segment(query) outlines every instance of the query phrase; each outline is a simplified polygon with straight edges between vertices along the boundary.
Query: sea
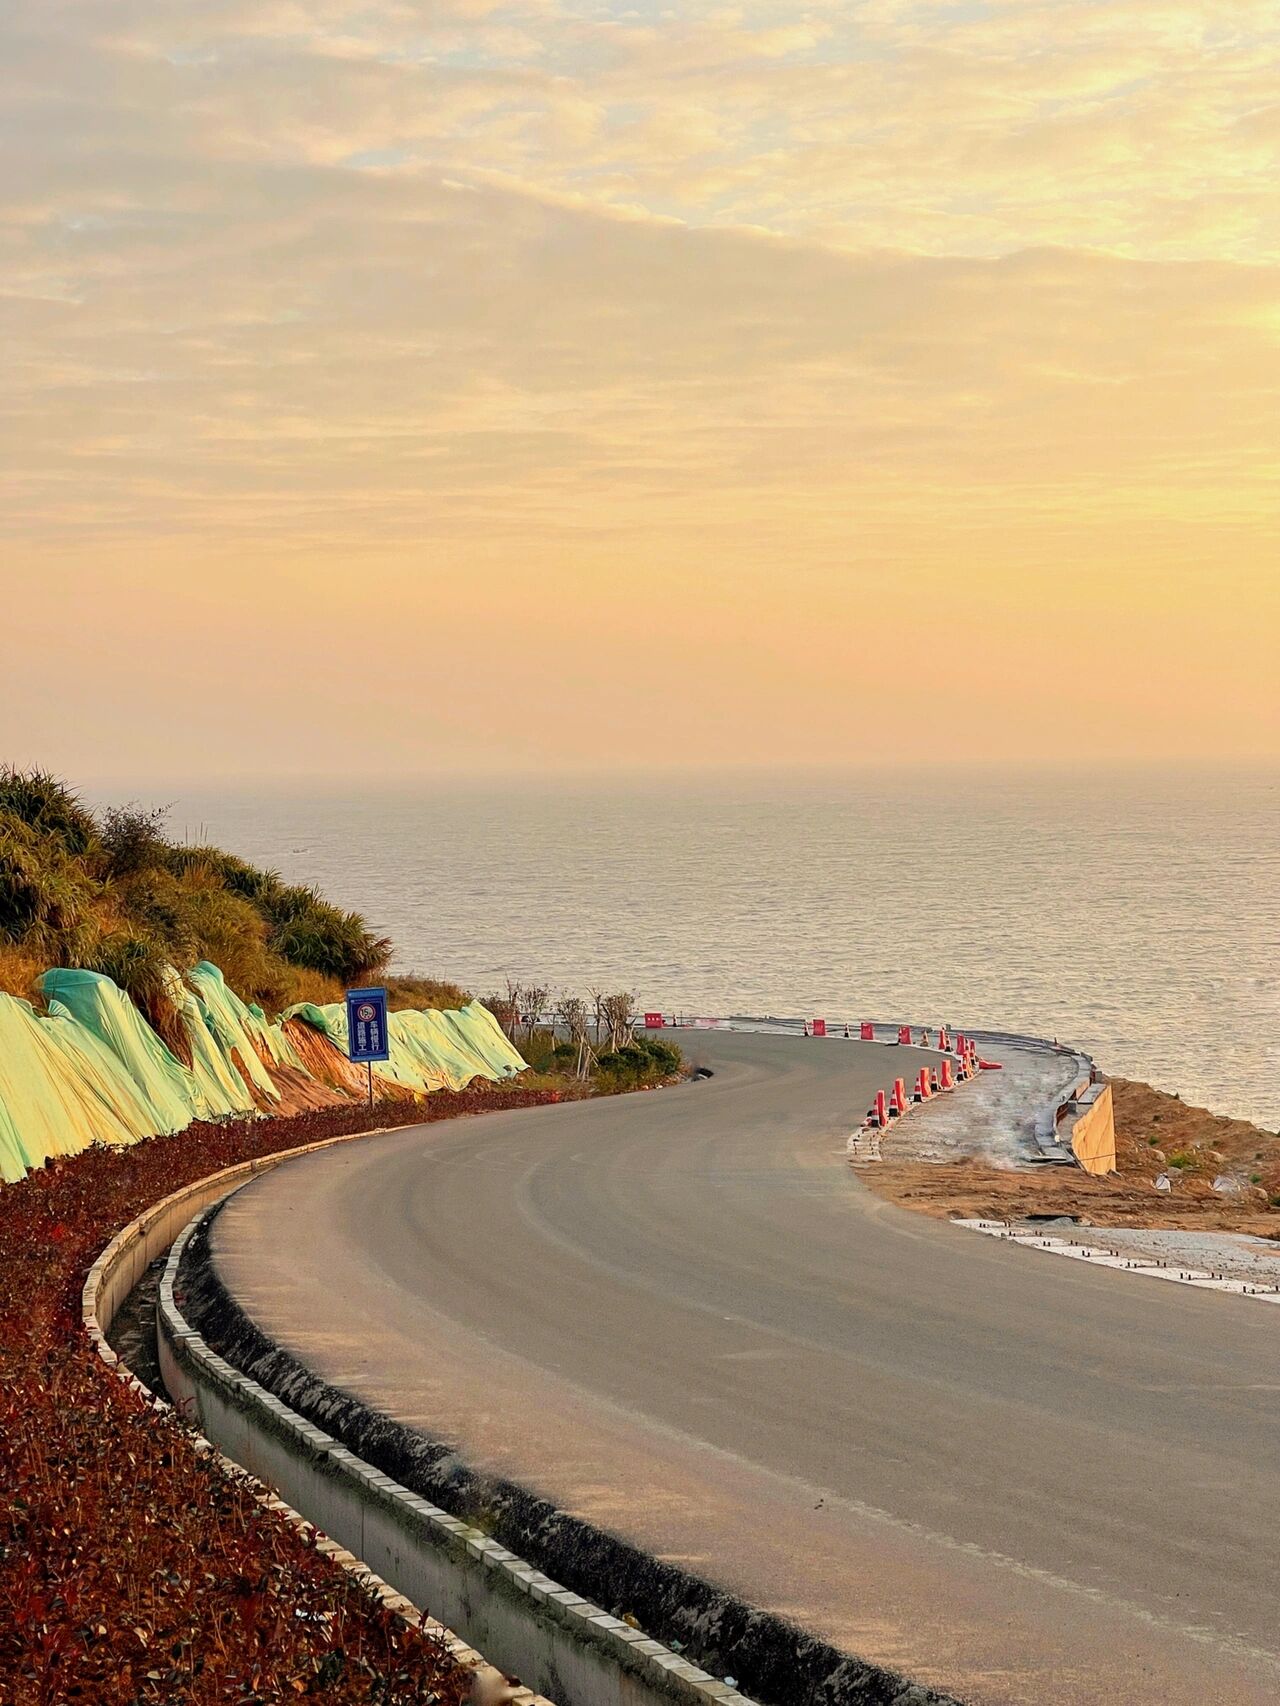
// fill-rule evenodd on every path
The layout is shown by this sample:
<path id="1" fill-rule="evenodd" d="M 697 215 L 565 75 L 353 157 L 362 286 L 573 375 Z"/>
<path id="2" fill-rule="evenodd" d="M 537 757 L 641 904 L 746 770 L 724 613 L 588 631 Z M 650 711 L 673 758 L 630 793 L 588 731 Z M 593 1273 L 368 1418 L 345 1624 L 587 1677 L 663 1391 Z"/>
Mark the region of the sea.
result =
<path id="1" fill-rule="evenodd" d="M 1280 1128 L 1280 770 L 1003 771 L 955 769 L 644 774 L 550 779 L 206 783 L 134 790 L 128 797 L 165 801 L 176 838 L 217 843 L 360 912 L 395 944 L 394 970 L 450 977 L 482 996 L 514 980 L 559 991 L 631 990 L 642 1008 L 704 1016 L 742 1014 L 910 1021 L 1025 1031 L 1077 1044 L 1110 1073 L 1143 1078 L 1199 1104 Z"/>

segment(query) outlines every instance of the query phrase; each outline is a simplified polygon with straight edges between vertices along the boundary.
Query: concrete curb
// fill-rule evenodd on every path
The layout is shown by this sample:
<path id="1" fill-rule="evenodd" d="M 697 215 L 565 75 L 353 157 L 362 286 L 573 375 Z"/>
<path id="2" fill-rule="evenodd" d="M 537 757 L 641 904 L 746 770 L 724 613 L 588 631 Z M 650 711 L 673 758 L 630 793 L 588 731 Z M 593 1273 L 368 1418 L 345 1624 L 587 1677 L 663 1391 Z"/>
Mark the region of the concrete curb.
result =
<path id="1" fill-rule="evenodd" d="M 380 1472 L 215 1353 L 182 1313 L 179 1271 L 188 1243 L 200 1227 L 207 1209 L 186 1226 L 171 1248 L 160 1290 L 158 1313 L 160 1362 L 178 1410 L 257 1475 L 286 1491 L 325 1533 L 336 1537 L 416 1602 L 436 1606 L 510 1672 L 533 1677 L 565 1706 L 646 1706 L 659 1702 L 690 1706 L 753 1706 L 742 1693 L 527 1564 L 512 1552 Z"/>
<path id="2" fill-rule="evenodd" d="M 1207 1268 L 1194 1267 L 1129 1253 L 1106 1243 L 1106 1227 L 1096 1227 L 1097 1241 L 1093 1243 L 1061 1237 L 1005 1221 L 956 1218 L 951 1224 L 982 1234 L 1006 1240 L 1028 1248 L 1072 1259 L 1089 1261 L 1092 1266 L 1196 1287 L 1200 1289 L 1255 1298 L 1263 1302 L 1280 1303 L 1280 1288 L 1270 1287 L 1231 1277 Z"/>
<path id="3" fill-rule="evenodd" d="M 202 1213 L 260 1174 L 291 1158 L 344 1143 L 405 1128 L 393 1127 L 343 1135 L 232 1166 L 198 1180 L 152 1205 L 113 1238 L 88 1272 L 82 1292 L 82 1323 L 97 1355 L 123 1383 L 158 1413 L 172 1409 L 126 1366 L 105 1337 L 119 1309 L 152 1261 L 174 1245 L 175 1238 L 192 1224 L 192 1212 Z M 377 1604 L 410 1626 L 436 1635 L 460 1667 L 481 1670 L 489 1661 L 445 1626 L 432 1618 L 370 1568 L 361 1558 L 327 1536 L 318 1539 L 317 1548 L 353 1577 Z M 194 1441 L 197 1450 L 212 1456 L 226 1474 L 249 1485 L 262 1505 L 309 1537 L 318 1525 L 293 1508 L 241 1464 L 220 1451 L 210 1439 L 196 1431 Z M 513 1706 L 553 1706 L 551 1702 L 523 1687 L 510 1695 Z"/>
<path id="4" fill-rule="evenodd" d="M 238 1163 L 197 1180 L 155 1203 L 116 1234 L 87 1273 L 82 1292 L 82 1321 L 99 1357 L 115 1370 L 123 1366 L 105 1337 L 124 1299 L 131 1293 L 152 1261 L 168 1250 L 195 1213 L 230 1194 L 238 1186 L 288 1160 L 338 1144 L 381 1135 L 405 1128 L 399 1126 L 345 1134 Z M 149 1389 L 126 1371 L 122 1378 L 150 1397 Z"/>

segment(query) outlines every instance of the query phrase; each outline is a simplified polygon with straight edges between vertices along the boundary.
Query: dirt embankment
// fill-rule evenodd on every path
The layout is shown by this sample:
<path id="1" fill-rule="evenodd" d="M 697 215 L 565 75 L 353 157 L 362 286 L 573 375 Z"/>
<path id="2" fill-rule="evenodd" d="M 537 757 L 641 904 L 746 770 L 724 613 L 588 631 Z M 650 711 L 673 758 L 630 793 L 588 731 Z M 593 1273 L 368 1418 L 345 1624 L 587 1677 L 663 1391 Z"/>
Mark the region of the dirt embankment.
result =
<path id="1" fill-rule="evenodd" d="M 1002 1170 L 974 1158 L 934 1163 L 895 1158 L 896 1131 L 886 1132 L 882 1142 L 883 1161 L 860 1169 L 861 1178 L 880 1194 L 901 1205 L 939 1217 L 1018 1219 L 1030 1215 L 1073 1215 L 1100 1226 L 1155 1226 L 1243 1232 L 1280 1239 L 1280 1133 L 1185 1104 L 1176 1096 L 1139 1082 L 1117 1079 L 1113 1081 L 1118 1169 L 1114 1175 L 1096 1179 L 1074 1168 L 1055 1166 Z M 1168 1180 L 1168 1191 L 1157 1188 L 1157 1179 Z"/>

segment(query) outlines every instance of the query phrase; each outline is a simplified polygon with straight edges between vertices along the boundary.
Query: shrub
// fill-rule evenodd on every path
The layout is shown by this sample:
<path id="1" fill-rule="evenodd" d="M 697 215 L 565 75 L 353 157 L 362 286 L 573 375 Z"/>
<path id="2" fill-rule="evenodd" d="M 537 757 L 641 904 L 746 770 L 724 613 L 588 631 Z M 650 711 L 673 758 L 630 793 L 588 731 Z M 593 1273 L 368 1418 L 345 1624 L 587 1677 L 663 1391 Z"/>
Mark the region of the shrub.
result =
<path id="1" fill-rule="evenodd" d="M 636 1044 L 648 1054 L 663 1076 L 674 1076 L 681 1070 L 683 1063 L 682 1051 L 675 1045 L 655 1038 L 639 1037 Z"/>
<path id="2" fill-rule="evenodd" d="M 305 968 L 294 966 L 281 959 L 285 984 L 285 991 L 280 1004 L 282 1008 L 305 1002 L 320 1006 L 343 1000 L 344 986 L 335 979 Z"/>
<path id="3" fill-rule="evenodd" d="M 165 863 L 170 848 L 162 832 L 168 807 L 147 808 L 132 804 L 124 807 L 109 807 L 102 813 L 100 832 L 108 877 L 129 876 Z"/>
<path id="4" fill-rule="evenodd" d="M 637 1037 L 619 1049 L 607 1051 L 599 1056 L 597 1065 L 599 1073 L 616 1084 L 618 1088 L 633 1087 L 643 1083 L 656 1083 L 675 1075 L 680 1069 L 682 1062 L 680 1051 L 672 1045 L 645 1037 Z"/>
<path id="5" fill-rule="evenodd" d="M 390 956 L 391 944 L 388 938 L 373 936 L 358 913 L 342 911 L 306 891 L 286 891 L 307 895 L 307 902 L 274 930 L 269 941 L 276 952 L 293 964 L 317 971 L 350 986 L 381 972 Z"/>
<path id="6" fill-rule="evenodd" d="M 463 1007 L 473 999 L 470 993 L 458 985 L 449 981 L 413 975 L 386 979 L 389 1009 L 393 1011 L 405 1008 L 451 1010 Z"/>
<path id="7" fill-rule="evenodd" d="M 24 1000 L 35 1001 L 37 996 L 35 981 L 48 966 L 44 956 L 36 954 L 27 948 L 0 941 L 0 991 Z"/>
<path id="8" fill-rule="evenodd" d="M 167 945 L 135 926 L 130 925 L 103 936 L 95 952 L 93 969 L 113 980 L 166 1037 L 173 1031 L 173 1007 L 170 995 L 172 971 Z"/>
<path id="9" fill-rule="evenodd" d="M 164 835 L 165 810 L 133 804 L 107 808 L 97 821 L 68 786 L 43 772 L 0 768 L 0 988 L 28 995 L 33 975 L 50 966 L 86 968 L 115 978 L 165 1034 L 174 1033 L 174 1015 L 166 994 L 169 965 L 183 973 L 204 957 L 218 964 L 237 993 L 272 1010 L 302 999 L 324 1003 L 339 998 L 344 987 L 379 975 L 387 963 L 391 943 L 371 931 L 359 914 L 330 905 L 312 888 L 284 883 L 278 875 L 214 847 L 176 847 Z M 407 979 L 398 1005 L 460 1005 L 467 997 L 455 985 Z"/>

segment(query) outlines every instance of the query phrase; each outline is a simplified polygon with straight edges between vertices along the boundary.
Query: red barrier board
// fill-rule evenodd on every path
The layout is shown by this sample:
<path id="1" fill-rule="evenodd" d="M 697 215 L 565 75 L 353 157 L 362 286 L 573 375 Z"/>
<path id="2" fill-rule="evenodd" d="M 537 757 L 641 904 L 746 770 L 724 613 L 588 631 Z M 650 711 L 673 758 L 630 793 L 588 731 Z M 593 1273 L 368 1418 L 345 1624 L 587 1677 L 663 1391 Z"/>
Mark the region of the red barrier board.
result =
<path id="1" fill-rule="evenodd" d="M 825 1019 L 815 1019 L 812 1021 L 811 1034 L 815 1037 L 826 1037 L 826 1023 Z"/>
<path id="2" fill-rule="evenodd" d="M 646 1012 L 644 1016 L 645 1029 L 658 1029 L 663 1028 L 664 1022 L 664 1018 L 662 1012 Z"/>

